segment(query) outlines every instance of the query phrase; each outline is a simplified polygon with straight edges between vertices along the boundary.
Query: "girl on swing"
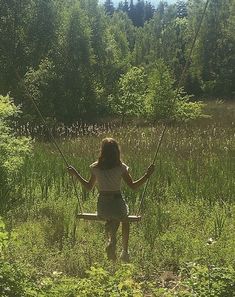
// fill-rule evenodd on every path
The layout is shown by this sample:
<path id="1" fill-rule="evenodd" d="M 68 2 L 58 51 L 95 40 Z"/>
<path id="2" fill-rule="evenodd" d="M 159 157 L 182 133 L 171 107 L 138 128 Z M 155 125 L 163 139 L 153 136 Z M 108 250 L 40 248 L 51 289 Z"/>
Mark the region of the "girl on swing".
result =
<path id="1" fill-rule="evenodd" d="M 70 166 L 68 168 L 69 174 L 76 177 L 87 190 L 91 190 L 96 183 L 99 193 L 97 205 L 97 212 L 98 216 L 103 218 L 106 220 L 105 229 L 109 241 L 106 250 L 108 259 L 112 260 L 116 260 L 116 235 L 121 220 L 122 224 L 122 250 L 120 258 L 125 262 L 129 261 L 128 243 L 129 239 L 129 224 L 128 219 L 129 209 L 121 194 L 120 189 L 121 179 L 123 179 L 130 188 L 134 190 L 138 188 L 147 181 L 147 180 L 152 174 L 154 170 L 154 166 L 153 164 L 149 166 L 146 173 L 138 180 L 134 181 L 128 171 L 129 167 L 120 160 L 120 151 L 118 143 L 112 138 L 106 138 L 102 140 L 100 155 L 97 161 L 90 165 L 91 175 L 88 181 L 81 176 L 74 167 Z"/>

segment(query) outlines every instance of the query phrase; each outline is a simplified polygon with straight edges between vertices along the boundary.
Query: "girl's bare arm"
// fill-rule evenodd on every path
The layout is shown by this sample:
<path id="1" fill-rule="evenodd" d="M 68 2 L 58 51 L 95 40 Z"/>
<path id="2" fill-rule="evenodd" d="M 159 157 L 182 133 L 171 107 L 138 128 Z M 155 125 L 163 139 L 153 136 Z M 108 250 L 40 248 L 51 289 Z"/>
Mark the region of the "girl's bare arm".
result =
<path id="1" fill-rule="evenodd" d="M 147 171 L 145 175 L 144 175 L 139 179 L 135 181 L 134 182 L 131 176 L 128 171 L 125 171 L 122 176 L 123 179 L 130 188 L 134 190 L 138 189 L 141 185 L 145 183 L 147 180 L 152 174 L 155 168 L 155 167 L 153 164 L 149 166 Z"/>
<path id="2" fill-rule="evenodd" d="M 68 166 L 67 171 L 68 169 L 68 171 L 71 176 L 75 176 L 79 181 L 82 185 L 83 186 L 89 191 L 93 189 L 96 179 L 94 174 L 91 174 L 90 178 L 89 179 L 89 180 L 84 179 L 77 171 L 73 166 Z"/>

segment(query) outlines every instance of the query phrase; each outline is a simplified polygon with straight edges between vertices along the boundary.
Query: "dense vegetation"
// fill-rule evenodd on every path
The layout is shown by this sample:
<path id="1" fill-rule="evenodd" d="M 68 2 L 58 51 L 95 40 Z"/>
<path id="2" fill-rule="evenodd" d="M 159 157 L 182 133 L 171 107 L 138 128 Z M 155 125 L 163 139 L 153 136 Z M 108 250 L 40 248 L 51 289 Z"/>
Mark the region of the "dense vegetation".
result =
<path id="1" fill-rule="evenodd" d="M 107 7 L 109 0 L 104 5 L 99 5 L 97 0 L 10 0 L 0 0 L 0 94 L 5 95 L 10 92 L 16 103 L 22 105 L 25 122 L 34 120 L 37 115 L 28 101 L 28 93 L 35 98 L 42 112 L 50 119 L 68 123 L 85 121 L 94 122 L 104 116 L 117 114 L 126 107 L 120 107 L 120 85 L 125 77 L 135 72 L 136 84 L 144 75 L 143 89 L 137 90 L 134 99 L 139 95 L 138 105 L 141 109 L 132 110 L 132 105 L 128 104 L 129 112 L 133 114 L 147 113 L 147 116 L 157 116 L 155 107 L 148 104 L 154 101 L 153 82 L 160 84 L 153 72 L 159 71 L 159 80 L 167 76 L 171 77 L 172 86 L 175 88 L 180 77 L 206 0 L 191 0 L 184 3 L 180 1 L 173 5 L 162 2 L 153 10 L 152 6 L 142 1 L 136 3 L 125 1 L 114 11 L 110 12 Z M 211 0 L 208 7 L 184 83 L 185 90 L 189 93 L 197 96 L 227 97 L 231 99 L 234 95 L 234 52 L 235 4 L 234 0 L 223 1 Z M 146 13 L 151 9 L 151 15 L 147 18 Z"/>
<path id="2" fill-rule="evenodd" d="M 156 166 L 156 171 L 151 179 L 145 199 L 142 222 L 137 225 L 132 223 L 130 247 L 132 265 L 123 265 L 119 261 L 114 265 L 106 260 L 104 250 L 105 240 L 102 223 L 77 221 L 77 228 L 75 229 L 75 215 L 77 200 L 73 187 L 62 160 L 53 145 L 47 142 L 36 142 L 33 154 L 26 159 L 18 174 L 12 175 L 12 186 L 8 195 L 0 197 L 9 207 L 4 216 L 6 227 L 1 222 L 0 229 L 0 292 L 4 297 L 33 296 L 75 296 L 79 297 L 104 296 L 195 296 L 232 297 L 235 289 L 235 242 L 234 233 L 235 219 L 233 174 L 234 132 L 234 105 L 217 102 L 208 106 L 206 112 L 212 118 L 199 119 L 194 123 L 175 124 L 168 128 Z M 105 136 L 114 136 L 122 145 L 123 159 L 130 166 L 132 175 L 137 178 L 145 171 L 153 156 L 157 141 L 163 126 L 157 123 L 154 127 L 114 127 L 90 126 L 83 137 L 74 125 L 70 130 L 71 136 L 65 137 L 63 127 L 58 131 L 60 135 L 59 144 L 71 163 L 75 165 L 83 175 L 88 176 L 88 165 L 96 158 L 100 141 Z M 86 211 L 94 211 L 96 207 L 97 192 L 86 193 L 79 187 L 79 194 Z M 124 188 L 132 213 L 136 213 L 141 193 Z M 9 205 L 9 197 L 15 197 Z M 80 137 L 75 139 L 76 131 Z"/>
<path id="3" fill-rule="evenodd" d="M 0 186 L 1 184 L 0 193 L 0 213 L 3 213 L 7 204 L 9 208 L 14 197 L 9 195 L 13 186 L 14 188 L 14 177 L 18 172 L 23 164 L 26 156 L 30 151 L 30 145 L 29 140 L 25 137 L 17 137 L 14 130 L 11 128 L 12 116 L 16 117 L 20 114 L 20 109 L 14 105 L 12 99 L 8 96 L 6 97 L 0 96 Z"/>
<path id="4" fill-rule="evenodd" d="M 234 149 L 234 124 L 235 110 L 233 101 L 225 103 L 224 99 L 233 99 L 235 92 L 234 77 L 235 55 L 235 0 L 210 0 L 182 85 L 178 85 L 206 0 L 179 1 L 171 6 L 162 1 L 155 9 L 148 1 L 121 1 L 115 8 L 110 0 L 104 1 L 104 5 L 98 4 L 98 0 L 0 0 L 0 241 L 0 297 L 104 297 L 148 296 L 233 297 L 235 290 L 235 260 Z M 61 156 L 51 142 L 47 132 L 52 132 L 66 157 L 85 176 L 89 176 L 88 165 L 96 159 L 101 139 L 107 136 L 115 137 L 121 145 L 124 162 L 130 166 L 133 177 L 140 177 L 152 160 L 163 126 L 167 128 L 157 161 L 156 170 L 150 181 L 145 198 L 141 223 L 132 225 L 130 242 L 131 264 L 113 263 L 108 262 L 104 252 L 105 240 L 102 223 L 77 221 L 77 197 Z M 98 191 L 87 192 L 78 185 L 79 195 L 86 211 L 95 211 Z M 124 192 L 132 213 L 136 212 L 142 194 L 124 187 Z M 32 103 L 32 97 L 44 116 L 50 130 L 43 125 Z M 207 105 L 203 101 L 204 97 L 211 100 Z"/>

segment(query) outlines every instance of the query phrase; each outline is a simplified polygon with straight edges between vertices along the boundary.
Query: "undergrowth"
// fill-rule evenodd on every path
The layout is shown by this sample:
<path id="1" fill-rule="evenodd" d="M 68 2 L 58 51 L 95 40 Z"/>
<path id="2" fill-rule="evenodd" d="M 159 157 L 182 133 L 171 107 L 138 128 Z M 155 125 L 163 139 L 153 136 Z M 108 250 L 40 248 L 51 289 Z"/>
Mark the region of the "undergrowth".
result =
<path id="1" fill-rule="evenodd" d="M 235 240 L 234 236 L 235 218 L 233 171 L 234 135 L 232 120 L 227 117 L 225 122 L 217 121 L 212 117 L 194 124 L 190 123 L 169 127 L 165 136 L 156 165 L 156 170 L 150 181 L 144 202 L 142 219 L 140 223 L 131 225 L 130 250 L 132 264 L 108 263 L 105 254 L 105 237 L 102 223 L 77 221 L 76 216 L 77 198 L 64 164 L 53 146 L 46 142 L 36 142 L 32 155 L 27 158 L 19 173 L 12 175 L 12 192 L 15 198 L 8 211 L 4 213 L 4 225 L 1 219 L 0 232 L 1 267 L 0 272 L 0 297 L 54 296 L 87 297 L 96 296 L 165 296 L 232 297 L 235 291 Z M 97 158 L 100 140 L 106 136 L 113 136 L 121 143 L 123 161 L 128 164 L 134 178 L 140 177 L 151 162 L 162 127 L 158 125 L 154 127 L 137 128 L 133 126 L 89 135 L 74 139 L 59 140 L 59 145 L 69 160 L 85 177 L 89 176 L 88 165 Z M 79 196 L 86 211 L 94 211 L 96 207 L 97 192 L 86 193 L 78 184 Z M 124 186 L 123 191 L 132 213 L 136 213 L 142 191 L 133 192 Z M 120 253 L 120 233 L 118 239 L 118 253 Z M 7 202 L 6 196 L 1 196 L 2 201 Z"/>

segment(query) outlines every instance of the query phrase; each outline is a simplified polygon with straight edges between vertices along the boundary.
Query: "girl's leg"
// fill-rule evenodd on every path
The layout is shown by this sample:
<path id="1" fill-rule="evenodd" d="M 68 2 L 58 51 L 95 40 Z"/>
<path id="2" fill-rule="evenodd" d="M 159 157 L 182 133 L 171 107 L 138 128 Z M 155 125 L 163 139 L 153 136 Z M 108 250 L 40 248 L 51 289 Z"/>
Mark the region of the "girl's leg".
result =
<path id="1" fill-rule="evenodd" d="M 122 222 L 122 243 L 123 251 L 127 253 L 128 253 L 128 248 L 129 236 L 130 228 L 130 224 L 128 220 L 126 220 Z"/>
<path id="2" fill-rule="evenodd" d="M 105 228 L 105 232 L 107 237 L 110 243 L 111 242 L 115 242 L 116 244 L 116 236 L 120 223 L 119 221 L 113 220 L 108 220 L 107 222 L 106 220 Z"/>
<path id="3" fill-rule="evenodd" d="M 120 222 L 115 220 L 110 220 L 106 222 L 105 228 L 106 232 L 109 242 L 107 247 L 106 248 L 107 256 L 109 260 L 116 260 L 116 236 L 117 232 Z"/>
<path id="4" fill-rule="evenodd" d="M 123 246 L 122 252 L 120 257 L 122 261 L 127 262 L 131 261 L 130 260 L 129 257 L 128 246 L 129 238 L 130 224 L 128 220 L 126 220 L 122 222 L 122 248 Z"/>
<path id="5" fill-rule="evenodd" d="M 111 241 L 115 243 L 116 245 L 116 239 L 117 233 L 120 223 L 119 221 L 113 220 L 112 219 L 111 228 Z"/>
<path id="6" fill-rule="evenodd" d="M 110 220 L 107 220 L 105 224 L 105 233 L 107 240 L 110 240 Z"/>

